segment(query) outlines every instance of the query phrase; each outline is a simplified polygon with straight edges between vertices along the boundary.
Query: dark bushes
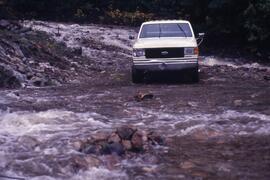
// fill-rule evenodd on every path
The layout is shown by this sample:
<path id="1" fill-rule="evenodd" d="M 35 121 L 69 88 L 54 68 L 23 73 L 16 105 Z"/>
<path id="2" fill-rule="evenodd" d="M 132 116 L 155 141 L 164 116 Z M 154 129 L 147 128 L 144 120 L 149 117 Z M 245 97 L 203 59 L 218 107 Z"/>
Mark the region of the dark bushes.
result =
<path id="1" fill-rule="evenodd" d="M 200 31 L 204 31 L 211 35 L 209 38 L 216 39 L 237 39 L 237 43 L 256 54 L 260 56 L 260 52 L 265 52 L 265 56 L 270 56 L 268 53 L 269 48 L 270 32 L 269 28 L 270 26 L 270 0 L 165 0 L 132 0 L 128 1 L 110 0 L 103 1 L 91 0 L 43 0 L 39 1 L 31 0 L 0 0 L 0 17 L 3 18 L 38 19 L 58 21 L 74 21 L 116 24 L 137 26 L 144 21 L 152 19 L 186 19 L 191 20 L 194 25 L 196 30 Z"/>

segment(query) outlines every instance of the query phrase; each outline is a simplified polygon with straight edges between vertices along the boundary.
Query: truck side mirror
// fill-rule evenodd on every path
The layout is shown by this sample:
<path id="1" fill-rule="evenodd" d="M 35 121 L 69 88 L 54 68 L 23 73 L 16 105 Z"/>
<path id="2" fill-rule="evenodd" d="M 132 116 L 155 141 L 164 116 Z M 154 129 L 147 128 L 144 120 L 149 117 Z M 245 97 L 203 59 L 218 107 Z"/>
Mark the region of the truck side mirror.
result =
<path id="1" fill-rule="evenodd" d="M 205 35 L 205 33 L 198 33 L 198 37 L 201 38 L 203 38 Z"/>
<path id="2" fill-rule="evenodd" d="M 196 38 L 198 46 L 202 45 L 201 44 L 204 40 L 205 33 L 198 33 L 198 37 Z"/>
<path id="3" fill-rule="evenodd" d="M 129 39 L 132 40 L 136 39 L 135 38 L 133 35 L 129 35 Z"/>

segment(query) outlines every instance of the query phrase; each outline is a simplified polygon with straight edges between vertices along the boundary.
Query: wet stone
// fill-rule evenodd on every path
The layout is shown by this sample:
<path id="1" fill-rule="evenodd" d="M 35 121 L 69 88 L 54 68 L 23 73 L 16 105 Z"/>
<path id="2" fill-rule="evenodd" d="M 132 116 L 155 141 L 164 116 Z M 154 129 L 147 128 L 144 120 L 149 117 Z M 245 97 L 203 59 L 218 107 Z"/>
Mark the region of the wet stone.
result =
<path id="1" fill-rule="evenodd" d="M 137 131 L 132 137 L 131 142 L 134 149 L 135 150 L 143 150 L 143 135 Z"/>
<path id="2" fill-rule="evenodd" d="M 134 96 L 134 99 L 139 102 L 141 101 L 153 99 L 154 97 L 155 96 L 151 93 L 146 93 L 140 92 Z"/>
<path id="3" fill-rule="evenodd" d="M 83 146 L 83 142 L 81 140 L 77 140 L 79 141 L 75 141 L 73 144 L 73 146 L 77 151 L 81 151 L 81 150 Z"/>
<path id="4" fill-rule="evenodd" d="M 155 133 L 148 133 L 145 131 L 140 131 L 133 127 L 129 126 L 123 126 L 118 128 L 116 132 L 112 132 L 108 135 L 109 131 L 104 131 L 106 132 L 99 131 L 95 134 L 91 135 L 91 139 L 86 141 L 78 140 L 73 143 L 73 147 L 77 150 L 85 154 L 106 155 L 113 155 L 121 156 L 125 155 L 127 156 L 131 155 L 135 153 L 144 153 L 153 148 L 149 146 L 160 144 L 164 144 L 163 138 Z"/>
<path id="5" fill-rule="evenodd" d="M 111 170 L 115 169 L 120 162 L 120 160 L 119 156 L 115 155 L 105 155 L 103 160 L 106 166 L 109 170 Z"/>
<path id="6" fill-rule="evenodd" d="M 114 133 L 109 137 L 108 142 L 111 143 L 120 143 L 121 141 L 121 140 L 118 134 Z"/>
<path id="7" fill-rule="evenodd" d="M 110 137 L 111 133 L 112 132 L 104 131 L 99 131 L 93 135 L 92 134 L 92 138 L 96 141 L 104 141 L 108 139 Z"/>
<path id="8" fill-rule="evenodd" d="M 120 156 L 124 154 L 125 153 L 123 145 L 119 143 L 113 143 L 111 144 L 107 144 L 102 148 L 101 153 L 102 154 L 116 154 Z"/>
<path id="9" fill-rule="evenodd" d="M 9 67 L 4 65 L 0 65 L 0 87 L 16 88 L 21 87 L 21 83 L 23 79 L 24 78 L 20 77 L 18 73 L 15 73 L 17 72 L 13 70 Z"/>
<path id="10" fill-rule="evenodd" d="M 123 140 L 122 143 L 124 147 L 125 150 L 131 150 L 132 149 L 132 145 L 131 141 L 127 140 Z"/>
<path id="11" fill-rule="evenodd" d="M 88 154 L 94 154 L 98 153 L 98 151 L 97 146 L 89 144 L 88 144 L 84 146 L 81 150 L 83 153 Z"/>
<path id="12" fill-rule="evenodd" d="M 39 87 L 45 86 L 47 83 L 47 81 L 45 79 L 37 77 L 33 77 L 31 80 L 32 84 Z"/>
<path id="13" fill-rule="evenodd" d="M 87 163 L 88 167 L 96 167 L 100 166 L 101 162 L 102 164 L 101 160 L 97 159 L 96 157 L 90 156 L 89 155 L 85 157 L 84 158 Z"/>
<path id="14" fill-rule="evenodd" d="M 161 136 L 154 132 L 152 132 L 148 134 L 148 138 L 153 144 L 164 145 L 165 143 L 165 139 Z"/>
<path id="15" fill-rule="evenodd" d="M 128 126 L 125 126 L 121 127 L 117 129 L 117 133 L 120 137 L 122 140 L 131 140 L 133 134 L 135 133 L 136 129 L 134 129 Z"/>

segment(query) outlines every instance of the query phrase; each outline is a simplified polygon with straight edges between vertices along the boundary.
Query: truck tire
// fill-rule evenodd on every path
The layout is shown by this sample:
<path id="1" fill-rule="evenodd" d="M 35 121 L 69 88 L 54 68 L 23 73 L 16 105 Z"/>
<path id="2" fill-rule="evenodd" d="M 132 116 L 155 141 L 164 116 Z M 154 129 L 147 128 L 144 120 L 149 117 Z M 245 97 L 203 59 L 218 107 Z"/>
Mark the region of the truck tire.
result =
<path id="1" fill-rule="evenodd" d="M 132 82 L 136 84 L 141 82 L 143 77 L 141 72 L 133 67 L 132 68 Z"/>
<path id="2" fill-rule="evenodd" d="M 199 81 L 199 74 L 198 67 L 196 68 L 194 68 L 191 73 L 192 82 L 194 83 L 198 83 Z"/>

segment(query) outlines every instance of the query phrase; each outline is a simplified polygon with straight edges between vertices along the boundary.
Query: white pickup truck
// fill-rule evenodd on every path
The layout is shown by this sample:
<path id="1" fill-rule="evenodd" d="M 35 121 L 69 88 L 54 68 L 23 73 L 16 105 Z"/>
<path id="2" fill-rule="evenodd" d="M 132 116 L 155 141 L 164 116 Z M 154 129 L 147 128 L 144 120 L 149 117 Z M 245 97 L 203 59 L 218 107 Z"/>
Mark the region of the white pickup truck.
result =
<path id="1" fill-rule="evenodd" d="M 132 82 L 137 83 L 142 81 L 144 77 L 145 72 L 150 71 L 172 71 L 189 70 L 191 73 L 191 77 L 194 82 L 199 82 L 198 63 L 198 59 L 199 53 L 198 44 L 196 39 L 190 22 L 181 20 L 164 20 L 162 21 L 152 21 L 146 22 L 142 24 L 137 38 L 133 48 Z M 200 33 L 200 39 L 202 39 L 203 33 Z M 130 39 L 135 38 L 131 36 Z"/>

